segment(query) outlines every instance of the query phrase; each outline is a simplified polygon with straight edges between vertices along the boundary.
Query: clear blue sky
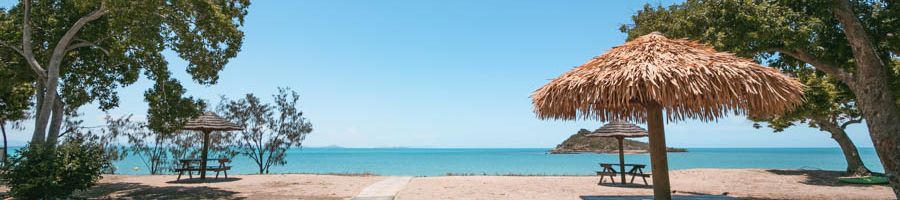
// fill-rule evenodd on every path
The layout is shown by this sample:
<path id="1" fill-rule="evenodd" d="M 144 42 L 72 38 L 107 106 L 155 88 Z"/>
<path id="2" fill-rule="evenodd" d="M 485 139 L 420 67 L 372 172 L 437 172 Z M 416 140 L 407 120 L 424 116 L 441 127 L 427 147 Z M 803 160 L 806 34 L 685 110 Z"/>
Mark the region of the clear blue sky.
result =
<path id="1" fill-rule="evenodd" d="M 253 1 L 243 30 L 247 33 L 242 50 L 221 73 L 220 83 L 213 86 L 201 86 L 191 82 L 184 71 L 185 62 L 170 53 L 168 57 L 172 69 L 189 90 L 189 94 L 216 103 L 220 95 L 237 98 L 248 92 L 268 98 L 281 85 L 300 91 L 302 109 L 314 126 L 314 131 L 306 140 L 308 146 L 337 145 L 351 147 L 552 147 L 581 128 L 597 129 L 602 123 L 593 121 L 540 121 L 533 114 L 529 94 L 549 80 L 624 41 L 625 35 L 617 31 L 620 25 L 630 23 L 630 17 L 646 2 L 632 1 L 541 1 L 537 0 L 451 1 L 414 1 L 410 0 L 378 1 L 357 0 L 321 1 Z M 679 147 L 837 147 L 827 134 L 802 125 L 782 133 L 772 133 L 770 129 L 756 129 L 742 116 L 733 116 L 714 123 L 691 121 L 667 123 L 666 130 L 668 145 Z M 116 115 L 133 113 L 142 118 L 147 108 L 142 95 L 149 86 L 143 78 L 139 83 L 120 90 L 121 106 L 109 113 Z M 871 142 L 863 124 L 850 127 L 849 134 L 859 146 L 871 147 Z M 81 108 L 87 125 L 100 125 L 103 114 L 92 105 Z M 19 142 L 28 140 L 31 134 L 27 131 L 15 131 L 10 138 Z M 655 0 L 648 3 L 666 5 L 672 2 Z M 3 6 L 8 6 L 15 1 L 4 0 Z"/>

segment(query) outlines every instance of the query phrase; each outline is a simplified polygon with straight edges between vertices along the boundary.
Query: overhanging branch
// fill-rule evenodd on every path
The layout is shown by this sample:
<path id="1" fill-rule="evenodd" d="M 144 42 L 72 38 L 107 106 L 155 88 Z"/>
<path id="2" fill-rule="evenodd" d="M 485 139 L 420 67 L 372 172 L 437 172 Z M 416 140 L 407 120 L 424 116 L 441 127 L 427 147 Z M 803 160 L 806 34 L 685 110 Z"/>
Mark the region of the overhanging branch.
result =
<path id="1" fill-rule="evenodd" d="M 778 52 L 792 57 L 799 60 L 807 63 L 813 66 L 817 69 L 835 77 L 844 82 L 848 84 L 852 84 L 855 80 L 853 74 L 849 73 L 844 69 L 838 66 L 834 63 L 829 62 L 815 56 L 799 50 L 785 49 L 777 48 L 773 50 Z"/>

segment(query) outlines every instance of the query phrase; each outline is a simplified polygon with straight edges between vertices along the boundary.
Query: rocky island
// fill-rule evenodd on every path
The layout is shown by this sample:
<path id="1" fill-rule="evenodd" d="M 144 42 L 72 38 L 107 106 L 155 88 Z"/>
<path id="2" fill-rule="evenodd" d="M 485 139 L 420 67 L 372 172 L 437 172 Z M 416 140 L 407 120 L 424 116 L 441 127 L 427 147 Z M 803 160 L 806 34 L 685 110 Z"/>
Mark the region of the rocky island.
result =
<path id="1" fill-rule="evenodd" d="M 550 151 L 550 153 L 555 154 L 578 153 L 618 153 L 618 142 L 615 138 L 605 137 L 594 137 L 586 136 L 592 132 L 586 129 L 581 129 L 575 134 L 571 136 L 560 144 Z M 647 143 L 629 139 L 624 139 L 624 145 L 625 153 L 635 154 L 636 153 L 647 153 L 648 147 L 649 147 Z M 681 148 L 673 148 L 669 147 L 667 152 L 685 152 L 688 150 Z"/>

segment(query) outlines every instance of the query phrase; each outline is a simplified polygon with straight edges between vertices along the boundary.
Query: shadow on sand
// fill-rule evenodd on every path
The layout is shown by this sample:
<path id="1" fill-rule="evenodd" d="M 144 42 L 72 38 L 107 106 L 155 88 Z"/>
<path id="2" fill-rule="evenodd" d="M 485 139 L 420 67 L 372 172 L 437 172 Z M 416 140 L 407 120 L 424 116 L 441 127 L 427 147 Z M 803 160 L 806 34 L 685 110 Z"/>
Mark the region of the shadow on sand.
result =
<path id="1" fill-rule="evenodd" d="M 104 199 L 108 198 L 125 199 L 245 199 L 241 197 L 235 197 L 236 192 L 228 191 L 206 186 L 193 186 L 189 187 L 181 186 L 171 186 L 157 187 L 145 185 L 137 183 L 101 183 L 88 190 L 75 194 L 79 197 L 93 199 Z M 109 195 L 119 192 L 113 198 Z"/>
<path id="2" fill-rule="evenodd" d="M 174 180 L 166 182 L 166 183 L 173 184 L 193 184 L 212 183 L 216 183 L 231 182 L 241 180 L 241 178 L 238 178 L 233 177 L 229 178 L 210 178 L 204 179 L 194 178 L 186 179 Z"/>
<path id="3" fill-rule="evenodd" d="M 806 177 L 806 179 L 800 183 L 809 185 L 824 186 L 840 186 L 863 187 L 873 186 L 872 185 L 856 184 L 849 184 L 840 182 L 838 178 L 844 175 L 844 172 L 838 171 L 814 170 L 787 170 L 771 169 L 765 171 L 779 175 L 802 175 Z"/>
<path id="4" fill-rule="evenodd" d="M 608 187 L 631 188 L 635 188 L 652 189 L 653 187 L 652 185 L 636 184 L 618 184 L 610 183 L 606 182 L 608 183 L 602 183 L 598 185 Z"/>
<path id="5" fill-rule="evenodd" d="M 639 195 L 629 196 L 621 195 L 623 196 L 609 195 L 599 195 L 597 196 L 579 196 L 583 200 L 652 200 L 654 199 L 652 195 Z M 673 195 L 671 199 L 678 200 L 733 200 L 738 198 L 719 195 Z"/>

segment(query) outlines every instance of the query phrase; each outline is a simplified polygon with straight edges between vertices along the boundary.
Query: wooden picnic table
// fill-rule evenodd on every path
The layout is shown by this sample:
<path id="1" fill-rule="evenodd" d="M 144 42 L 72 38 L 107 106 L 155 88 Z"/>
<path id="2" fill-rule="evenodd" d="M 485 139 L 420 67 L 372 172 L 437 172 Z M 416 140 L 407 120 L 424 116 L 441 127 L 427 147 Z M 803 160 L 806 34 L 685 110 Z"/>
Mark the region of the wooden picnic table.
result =
<path id="1" fill-rule="evenodd" d="M 642 178 L 645 185 L 648 185 L 646 178 L 651 176 L 649 174 L 645 174 L 642 169 L 647 166 L 643 164 L 627 164 L 621 165 L 623 164 L 603 163 L 599 163 L 603 171 L 597 171 L 597 173 L 600 177 L 600 182 L 599 180 L 598 185 L 602 184 L 605 178 L 605 177 L 609 177 L 612 183 L 616 184 L 615 176 L 622 175 L 620 176 L 631 175 L 632 177 L 629 183 L 633 183 L 635 178 L 639 176 Z M 624 172 L 617 172 L 613 166 L 619 166 L 624 167 L 631 167 L 630 171 Z M 621 184 L 625 184 L 623 181 Z"/>
<path id="2" fill-rule="evenodd" d="M 179 167 L 173 170 L 180 173 L 179 174 L 176 180 L 180 180 L 180 177 L 187 171 L 189 178 L 193 178 L 192 175 L 195 170 L 199 174 L 203 168 L 199 166 L 202 163 L 203 159 L 179 159 L 180 165 Z M 219 164 L 216 166 L 209 166 L 205 167 L 205 171 L 215 171 L 216 173 L 215 179 L 216 177 L 217 179 L 220 173 L 224 173 L 224 178 L 228 178 L 227 172 L 232 167 L 225 164 L 231 161 L 226 158 L 220 158 L 218 159 L 205 159 L 208 161 L 217 161 Z"/>

